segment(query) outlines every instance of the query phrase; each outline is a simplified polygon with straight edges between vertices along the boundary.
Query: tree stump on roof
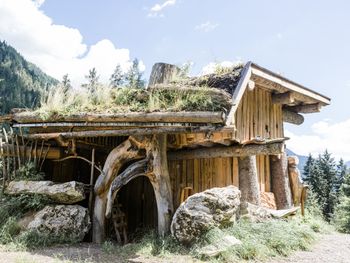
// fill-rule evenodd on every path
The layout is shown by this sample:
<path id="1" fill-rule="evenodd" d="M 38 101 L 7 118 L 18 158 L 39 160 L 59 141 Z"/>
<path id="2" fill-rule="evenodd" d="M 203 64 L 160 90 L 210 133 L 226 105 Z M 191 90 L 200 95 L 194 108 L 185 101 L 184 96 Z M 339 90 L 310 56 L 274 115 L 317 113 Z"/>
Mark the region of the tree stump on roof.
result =
<path id="1" fill-rule="evenodd" d="M 174 65 L 165 63 L 155 63 L 152 68 L 152 70 L 149 81 L 148 87 L 152 87 L 156 84 L 166 84 L 172 82 L 178 76 L 180 72 L 180 68 Z"/>

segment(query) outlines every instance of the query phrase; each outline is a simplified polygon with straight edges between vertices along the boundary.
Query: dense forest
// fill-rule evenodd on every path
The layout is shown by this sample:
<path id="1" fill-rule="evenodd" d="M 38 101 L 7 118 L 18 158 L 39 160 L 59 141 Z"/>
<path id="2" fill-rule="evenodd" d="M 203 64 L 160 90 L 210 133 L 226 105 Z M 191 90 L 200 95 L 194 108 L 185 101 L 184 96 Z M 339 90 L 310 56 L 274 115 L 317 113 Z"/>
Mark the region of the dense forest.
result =
<path id="1" fill-rule="evenodd" d="M 0 113 L 8 113 L 13 108 L 32 108 L 36 106 L 40 103 L 40 98 L 43 92 L 48 90 L 50 86 L 57 84 L 58 81 L 42 72 L 38 67 L 24 59 L 14 48 L 10 46 L 4 41 L 0 41 Z"/>

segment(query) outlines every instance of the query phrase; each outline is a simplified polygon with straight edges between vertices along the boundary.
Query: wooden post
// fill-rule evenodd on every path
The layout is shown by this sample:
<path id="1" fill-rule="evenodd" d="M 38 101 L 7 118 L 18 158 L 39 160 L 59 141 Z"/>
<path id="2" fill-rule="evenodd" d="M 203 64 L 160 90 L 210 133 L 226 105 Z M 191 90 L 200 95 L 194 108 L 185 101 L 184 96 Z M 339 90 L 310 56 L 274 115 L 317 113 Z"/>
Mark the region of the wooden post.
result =
<path id="1" fill-rule="evenodd" d="M 168 169 L 167 158 L 167 135 L 154 135 L 154 139 L 150 149 L 153 156 L 153 168 L 154 180 L 150 180 L 153 186 L 157 204 L 158 220 L 158 232 L 160 236 L 164 236 L 169 232 L 174 208 L 173 205 L 172 192 L 169 173 Z"/>
<path id="2" fill-rule="evenodd" d="M 288 163 L 286 153 L 283 153 L 279 155 L 272 155 L 270 159 L 270 164 L 272 183 L 272 192 L 274 193 L 276 202 L 277 209 L 288 209 L 292 207 L 292 201 L 290 185 L 289 181 L 288 168 Z"/>
<path id="3" fill-rule="evenodd" d="M 90 182 L 90 186 L 89 203 L 89 210 L 91 216 L 93 213 L 92 208 L 93 196 L 94 192 L 93 185 L 94 175 L 95 157 L 95 150 L 94 148 L 92 149 L 91 164 Z"/>
<path id="4" fill-rule="evenodd" d="M 239 188 L 241 192 L 241 198 L 242 208 L 245 208 L 247 202 L 257 205 L 261 204 L 259 184 L 257 171 L 256 160 L 256 155 L 250 156 L 241 157 L 238 159 L 239 173 Z"/>

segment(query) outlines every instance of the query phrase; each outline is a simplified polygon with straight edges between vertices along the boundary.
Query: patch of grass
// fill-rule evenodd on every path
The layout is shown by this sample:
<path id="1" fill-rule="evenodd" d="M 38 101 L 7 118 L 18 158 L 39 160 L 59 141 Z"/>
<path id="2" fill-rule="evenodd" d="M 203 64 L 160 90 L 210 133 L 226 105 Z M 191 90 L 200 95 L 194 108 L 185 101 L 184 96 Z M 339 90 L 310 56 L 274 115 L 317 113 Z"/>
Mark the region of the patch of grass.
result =
<path id="1" fill-rule="evenodd" d="M 178 89 L 180 90 L 154 89 L 148 90 L 136 88 L 111 88 L 108 86 L 99 85 L 95 93 L 91 93 L 82 89 L 78 90 L 70 89 L 66 95 L 63 90 L 59 85 L 56 89 L 51 89 L 49 93 L 41 103 L 41 107 L 32 113 L 28 112 L 22 114 L 34 114 L 39 116 L 44 120 L 60 116 L 65 116 L 73 114 L 91 112 L 100 113 L 144 112 L 167 111 L 221 111 L 230 107 L 230 100 L 224 95 L 218 95 L 214 96 L 209 90 L 213 88 L 201 87 L 196 87 L 196 90 Z"/>
<path id="2" fill-rule="evenodd" d="M 31 230 L 22 232 L 14 239 L 14 243 L 18 246 L 25 249 L 30 249 L 46 247 L 51 246 L 55 244 L 73 244 L 79 242 L 73 238 L 73 239 L 58 235 L 47 234 L 39 233 L 38 231 L 34 230 Z"/>
<path id="3" fill-rule="evenodd" d="M 216 229 L 212 229 L 201 238 L 200 244 L 195 244 L 195 251 L 198 251 L 205 246 L 217 243 L 223 235 L 230 235 L 240 240 L 242 244 L 231 247 L 219 255 L 218 259 L 224 262 L 235 262 L 241 260 L 264 260 L 268 258 L 279 256 L 288 256 L 292 252 L 296 250 L 307 250 L 317 237 L 317 233 L 328 233 L 332 228 L 322 220 L 311 218 L 304 218 L 298 217 L 287 220 L 275 220 L 259 223 L 253 223 L 246 220 L 241 220 L 236 224 L 221 230 L 223 233 L 219 236 Z M 193 254 L 198 257 L 198 254 Z"/>
<path id="4" fill-rule="evenodd" d="M 134 242 L 121 246 L 111 241 L 106 241 L 102 246 L 102 250 L 107 254 L 114 254 L 118 255 L 121 259 L 126 260 L 136 255 L 148 256 L 169 257 L 175 255 L 183 255 L 189 253 L 189 249 L 184 247 L 177 242 L 172 236 L 168 236 L 164 238 L 160 238 L 153 232 L 146 232 L 141 238 Z"/>
<path id="5" fill-rule="evenodd" d="M 221 239 L 224 235 L 230 235 L 240 240 L 242 244 L 231 247 L 222 252 L 216 257 L 209 260 L 215 262 L 239 262 L 242 260 L 266 260 L 273 257 L 286 256 L 297 250 L 307 250 L 310 246 L 317 238 L 319 233 L 328 233 L 332 228 L 322 220 L 311 217 L 297 217 L 286 220 L 272 220 L 260 223 L 254 223 L 246 220 L 242 220 L 235 224 L 223 229 L 214 228 L 209 231 L 200 238 L 198 242 L 188 247 L 183 246 L 170 236 L 163 238 L 159 238 L 155 234 L 150 232 L 137 241 L 123 246 L 119 246 L 110 241 L 104 243 L 102 247 L 104 252 L 108 254 L 115 254 L 126 260 L 136 256 L 144 256 L 171 257 L 175 255 L 189 255 L 194 258 L 205 260 L 198 251 L 208 245 L 219 244 Z"/>

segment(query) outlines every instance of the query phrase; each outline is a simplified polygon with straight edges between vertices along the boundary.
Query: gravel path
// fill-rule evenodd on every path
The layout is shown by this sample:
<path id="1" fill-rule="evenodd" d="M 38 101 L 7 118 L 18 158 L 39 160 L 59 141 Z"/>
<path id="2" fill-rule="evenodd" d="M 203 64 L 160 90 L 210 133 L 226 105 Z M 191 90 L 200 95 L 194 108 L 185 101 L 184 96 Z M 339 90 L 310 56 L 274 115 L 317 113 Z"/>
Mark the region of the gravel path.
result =
<path id="1" fill-rule="evenodd" d="M 325 235 L 317 244 L 316 243 L 310 251 L 300 251 L 296 252 L 289 257 L 288 258 L 271 261 L 268 262 L 275 263 L 291 263 L 289 262 L 298 263 L 321 263 L 325 262 L 330 263 L 350 263 L 350 235 L 342 234 L 338 233 L 334 233 L 329 235 Z"/>

